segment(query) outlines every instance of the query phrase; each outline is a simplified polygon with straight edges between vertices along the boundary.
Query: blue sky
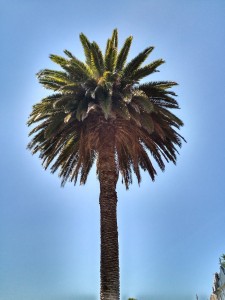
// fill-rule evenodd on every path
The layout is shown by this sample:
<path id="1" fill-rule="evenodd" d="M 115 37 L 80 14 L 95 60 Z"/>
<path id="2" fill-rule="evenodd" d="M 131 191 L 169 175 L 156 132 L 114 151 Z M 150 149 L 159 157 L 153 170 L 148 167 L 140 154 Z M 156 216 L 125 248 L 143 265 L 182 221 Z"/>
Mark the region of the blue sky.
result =
<path id="1" fill-rule="evenodd" d="M 99 187 L 94 168 L 85 186 L 67 184 L 63 190 L 57 176 L 43 170 L 38 156 L 33 156 L 26 150 L 28 130 L 26 122 L 32 106 L 48 93 L 38 83 L 34 75 L 42 68 L 55 68 L 48 57 L 50 53 L 62 55 L 64 49 L 71 50 L 80 60 L 84 58 L 79 40 L 79 33 L 83 32 L 92 40 L 96 40 L 103 49 L 114 28 L 118 28 L 120 45 L 129 34 L 134 37 L 130 58 L 150 45 L 156 46 L 148 61 L 160 58 L 166 59 L 166 64 L 160 67 L 160 71 L 148 80 L 173 80 L 180 83 L 176 90 L 181 108 L 177 113 L 186 123 L 181 132 L 188 142 L 181 150 L 177 165 L 168 164 L 165 173 L 159 172 L 155 184 L 144 173 L 140 189 L 135 181 L 129 192 L 118 182 L 118 213 L 121 283 L 121 300 L 134 296 L 139 300 L 194 300 L 196 292 L 201 300 L 209 299 L 214 271 L 218 271 L 218 258 L 225 250 L 225 186 L 224 182 L 225 156 L 225 110 L 224 106 L 225 50 L 225 2 L 221 0 L 185 0 L 95 1 L 85 1 L 1 0 L 0 19 L 1 53 L 0 59 L 1 93 L 0 127 L 1 145 L 0 236 L 0 300 L 99 300 L 99 259 L 100 253 L 99 222 Z"/>

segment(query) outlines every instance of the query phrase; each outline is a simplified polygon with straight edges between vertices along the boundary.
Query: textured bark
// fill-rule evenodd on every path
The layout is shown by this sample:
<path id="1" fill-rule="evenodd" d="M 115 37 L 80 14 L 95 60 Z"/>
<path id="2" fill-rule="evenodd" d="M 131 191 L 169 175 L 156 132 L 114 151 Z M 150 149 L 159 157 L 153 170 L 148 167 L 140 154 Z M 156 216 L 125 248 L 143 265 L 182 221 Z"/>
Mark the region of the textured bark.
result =
<path id="1" fill-rule="evenodd" d="M 99 201 L 100 205 L 101 225 L 101 265 L 100 269 L 101 279 L 101 283 L 100 300 L 119 300 L 120 295 L 119 280 L 119 249 L 118 240 L 117 217 L 117 201 L 116 184 L 118 179 L 118 175 L 116 170 L 115 153 L 115 134 L 113 126 L 106 123 L 103 129 L 101 130 L 100 135 L 101 146 L 99 150 L 98 167 L 100 186 L 100 197 Z"/>

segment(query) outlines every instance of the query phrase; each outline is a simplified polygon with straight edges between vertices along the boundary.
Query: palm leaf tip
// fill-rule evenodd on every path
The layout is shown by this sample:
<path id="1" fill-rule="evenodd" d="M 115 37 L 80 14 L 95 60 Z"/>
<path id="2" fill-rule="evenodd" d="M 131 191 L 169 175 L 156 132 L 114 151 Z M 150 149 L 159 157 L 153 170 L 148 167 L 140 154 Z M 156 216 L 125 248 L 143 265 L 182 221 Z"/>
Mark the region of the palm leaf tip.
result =
<path id="1" fill-rule="evenodd" d="M 113 31 L 112 37 L 112 41 L 115 48 L 119 47 L 118 46 L 118 31 L 116 27 Z"/>
<path id="2" fill-rule="evenodd" d="M 143 53 L 144 53 L 146 57 L 146 59 L 148 55 L 153 51 L 155 47 L 153 46 L 149 46 L 151 47 L 146 48 Z"/>
<path id="3" fill-rule="evenodd" d="M 74 55 L 69 51 L 65 49 L 63 52 L 71 59 L 75 59 Z"/>
<path id="4" fill-rule="evenodd" d="M 80 35 L 80 41 L 83 47 L 84 53 L 86 58 L 86 62 L 90 67 L 91 63 L 91 43 L 86 36 L 82 33 Z"/>
<path id="5" fill-rule="evenodd" d="M 58 64 L 62 67 L 66 65 L 67 65 L 68 61 L 68 60 L 58 55 L 52 54 L 50 54 L 49 57 L 51 60 L 57 64 Z"/>

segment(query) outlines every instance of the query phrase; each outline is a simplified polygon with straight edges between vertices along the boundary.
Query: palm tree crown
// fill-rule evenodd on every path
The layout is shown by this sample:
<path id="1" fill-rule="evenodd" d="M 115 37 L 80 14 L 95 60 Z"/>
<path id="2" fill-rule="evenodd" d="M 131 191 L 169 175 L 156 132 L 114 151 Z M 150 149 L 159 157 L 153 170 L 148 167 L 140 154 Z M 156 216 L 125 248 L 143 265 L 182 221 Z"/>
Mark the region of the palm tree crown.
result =
<path id="1" fill-rule="evenodd" d="M 157 81 L 141 84 L 141 79 L 157 71 L 158 67 L 165 62 L 161 58 L 143 66 L 142 65 L 154 48 L 148 47 L 129 62 L 126 62 L 133 37 L 128 37 L 120 50 L 118 50 L 118 34 L 116 28 L 107 43 L 104 55 L 96 42 L 90 42 L 84 34 L 80 34 L 80 39 L 85 53 L 86 61 L 82 62 L 66 49 L 64 52 L 67 58 L 56 55 L 50 55 L 50 59 L 62 67 L 62 71 L 43 69 L 37 75 L 39 81 L 44 87 L 53 91 L 52 95 L 46 97 L 40 102 L 34 106 L 27 125 L 36 124 L 30 134 L 33 138 L 27 147 L 34 153 L 39 152 L 45 168 L 50 166 L 53 173 L 58 169 L 63 185 L 69 180 L 75 183 L 80 175 L 80 183 L 85 183 L 89 172 L 98 154 L 103 142 L 100 135 L 103 129 L 107 130 L 109 135 L 113 133 L 114 139 L 115 159 L 117 172 L 121 174 L 127 189 L 132 181 L 132 172 L 133 170 L 139 182 L 141 181 L 140 168 L 148 172 L 153 181 L 155 178 L 156 172 L 149 154 L 154 158 L 162 171 L 165 167 L 165 161 L 175 163 L 177 151 L 176 146 L 180 147 L 183 137 L 174 129 L 179 129 L 184 123 L 168 109 L 179 108 L 175 98 L 176 94 L 169 89 L 178 83 L 171 81 Z"/>

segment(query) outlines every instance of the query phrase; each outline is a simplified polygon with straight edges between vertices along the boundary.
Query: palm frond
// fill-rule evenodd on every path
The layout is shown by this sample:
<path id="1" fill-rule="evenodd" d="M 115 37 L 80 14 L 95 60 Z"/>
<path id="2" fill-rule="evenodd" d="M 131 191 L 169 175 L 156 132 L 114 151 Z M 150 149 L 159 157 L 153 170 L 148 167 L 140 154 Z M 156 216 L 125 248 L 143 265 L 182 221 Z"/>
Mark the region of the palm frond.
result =
<path id="1" fill-rule="evenodd" d="M 153 83 L 148 83 L 146 84 L 140 84 L 138 88 L 144 92 L 149 98 L 151 101 L 157 105 L 162 106 L 174 108 L 179 108 L 177 101 L 171 96 L 176 96 L 176 94 L 174 92 L 170 91 L 168 91 L 164 88 L 157 87 L 157 85 Z"/>
<path id="2" fill-rule="evenodd" d="M 109 40 L 107 47 L 107 48 L 104 61 L 105 65 L 105 70 L 108 71 L 113 72 L 115 68 L 115 66 L 117 55 L 117 47 L 116 49 L 112 40 Z"/>
<path id="3" fill-rule="evenodd" d="M 45 87 L 49 89 L 56 90 L 58 90 L 63 87 L 69 84 L 73 84 L 73 80 L 64 72 L 45 69 L 46 70 L 41 70 L 37 75 L 38 78 L 40 83 Z"/>
<path id="4" fill-rule="evenodd" d="M 122 180 L 124 181 L 126 189 L 128 189 L 130 184 L 132 184 L 132 172 L 131 165 L 132 167 L 131 160 L 129 153 L 129 148 L 124 144 L 122 140 L 117 139 L 116 147 L 118 160 L 118 167 L 120 172 L 122 176 Z"/>
<path id="5" fill-rule="evenodd" d="M 80 78 L 81 81 L 83 81 L 87 80 L 93 76 L 93 73 L 90 67 L 85 64 L 79 60 L 74 57 L 70 62 L 71 70 L 71 76 L 72 74 L 75 78 Z"/>
<path id="6" fill-rule="evenodd" d="M 54 118 L 51 118 L 51 123 L 50 121 L 44 132 L 44 135 L 46 139 L 50 138 L 54 132 L 55 133 L 61 126 L 63 121 L 63 119 L 65 115 L 62 113 L 55 115 Z"/>
<path id="7" fill-rule="evenodd" d="M 148 171 L 149 174 L 153 182 L 155 179 L 155 175 L 157 174 L 155 169 L 154 168 L 148 155 L 144 148 L 140 145 L 140 151 L 139 162 L 140 166 L 144 171 Z"/>
<path id="8" fill-rule="evenodd" d="M 165 61 L 161 59 L 159 59 L 146 66 L 142 68 L 140 68 L 135 71 L 131 74 L 130 79 L 135 80 L 133 81 L 138 81 L 143 78 L 155 72 L 156 72 L 157 67 L 164 63 L 165 63 Z"/>
<path id="9" fill-rule="evenodd" d="M 87 114 L 88 104 L 88 100 L 87 98 L 83 98 L 79 103 L 76 111 L 76 117 L 78 121 L 79 121 L 83 120 L 86 116 Z"/>
<path id="10" fill-rule="evenodd" d="M 179 128 L 184 125 L 183 121 L 176 116 L 168 110 L 166 109 L 161 107 L 159 110 L 159 112 L 165 116 L 166 116 L 166 117 L 168 121 L 169 122 L 174 126 L 176 125 L 177 128 Z"/>
<path id="11" fill-rule="evenodd" d="M 94 41 L 91 45 L 91 57 L 92 67 L 96 70 L 98 78 L 99 77 L 101 77 L 103 75 L 104 71 L 104 61 L 102 53 L 97 43 L 95 42 Z"/>
<path id="12" fill-rule="evenodd" d="M 119 30 L 115 29 L 114 28 L 112 36 L 112 41 L 113 45 L 117 50 L 118 44 L 118 31 Z"/>
<path id="13" fill-rule="evenodd" d="M 147 48 L 133 59 L 126 65 L 123 71 L 123 77 L 128 78 L 132 77 L 132 75 L 141 65 L 146 59 L 150 53 L 151 53 L 154 48 L 155 47 L 149 47 Z"/>
<path id="14" fill-rule="evenodd" d="M 125 119 L 126 120 L 130 120 L 130 116 L 129 109 L 127 105 L 124 100 L 121 99 L 116 102 L 113 102 L 112 105 L 113 111 L 121 117 Z"/>
<path id="15" fill-rule="evenodd" d="M 109 115 L 111 111 L 112 105 L 112 95 L 111 90 L 106 88 L 99 85 L 95 90 L 95 99 L 99 104 L 101 108 L 106 119 L 108 119 Z"/>
<path id="16" fill-rule="evenodd" d="M 84 52 L 86 59 L 86 64 L 89 66 L 91 66 L 91 43 L 86 36 L 82 33 L 80 35 L 80 40 L 83 47 Z"/>
<path id="17" fill-rule="evenodd" d="M 179 84 L 175 83 L 177 82 L 171 81 L 151 81 L 153 82 L 149 82 L 149 83 L 145 85 L 150 86 L 155 87 L 155 88 L 164 90 L 167 89 L 168 89 Z"/>
<path id="18" fill-rule="evenodd" d="M 81 184 L 85 184 L 87 180 L 88 175 L 93 165 L 96 158 L 96 155 L 94 151 L 89 152 L 86 158 L 86 163 L 84 163 L 81 170 L 80 181 Z"/>
<path id="19" fill-rule="evenodd" d="M 151 113 L 154 111 L 154 105 L 149 99 L 149 98 L 143 95 L 137 95 L 136 97 L 136 95 L 132 98 L 132 102 L 133 102 L 139 106 L 144 112 Z"/>
<path id="20" fill-rule="evenodd" d="M 76 57 L 69 51 L 65 49 L 64 52 L 70 59 L 75 59 L 76 61 Z"/>
<path id="21" fill-rule="evenodd" d="M 144 113 L 143 115 L 142 113 L 141 122 L 141 126 L 149 133 L 147 134 L 152 134 L 154 131 L 154 122 L 150 114 L 146 113 Z"/>
<path id="22" fill-rule="evenodd" d="M 63 69 L 68 65 L 69 61 L 66 59 L 58 55 L 53 54 L 49 54 L 51 55 L 49 56 L 51 60 L 62 67 Z"/>
<path id="23" fill-rule="evenodd" d="M 128 54 L 129 54 L 129 52 L 133 37 L 131 36 L 127 38 L 125 42 L 118 55 L 116 63 L 116 67 L 115 68 L 117 72 L 120 72 L 123 68 L 126 62 Z"/>

